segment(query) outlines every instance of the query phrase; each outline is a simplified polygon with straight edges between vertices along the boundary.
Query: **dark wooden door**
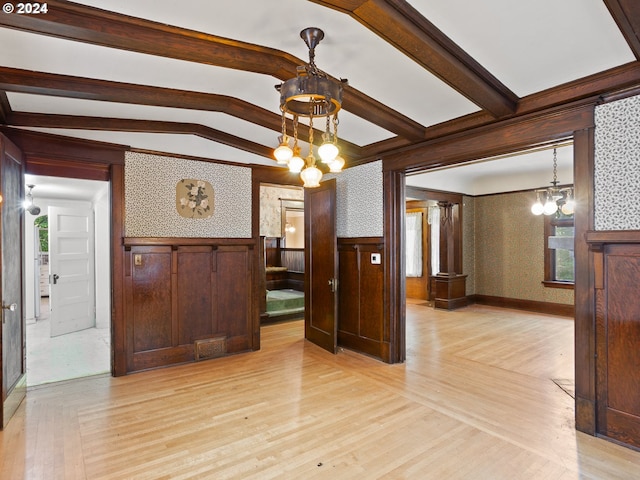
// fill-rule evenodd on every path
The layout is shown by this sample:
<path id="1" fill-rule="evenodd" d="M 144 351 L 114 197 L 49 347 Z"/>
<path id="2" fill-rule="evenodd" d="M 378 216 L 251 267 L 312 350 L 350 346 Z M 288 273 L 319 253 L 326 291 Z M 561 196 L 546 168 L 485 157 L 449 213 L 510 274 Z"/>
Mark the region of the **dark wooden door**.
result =
<path id="1" fill-rule="evenodd" d="M 605 247 L 604 290 L 598 290 L 596 313 L 597 323 L 597 392 L 598 412 L 597 425 L 598 433 L 636 447 L 640 446 L 640 308 L 637 301 L 631 299 L 637 299 L 640 282 L 640 245 L 609 245 Z"/>
<path id="2" fill-rule="evenodd" d="M 305 189 L 305 338 L 331 352 L 336 354 L 337 344 L 337 275 L 338 277 L 336 218 L 336 181 L 332 179 L 322 183 L 319 188 Z"/>
<path id="3" fill-rule="evenodd" d="M 5 137 L 0 134 L 0 192 L 2 199 L 0 206 L 0 230 L 1 288 L 0 297 L 2 308 L 1 348 L 2 369 L 0 370 L 2 389 L 2 407 L 0 425 L 4 428 L 17 409 L 26 393 L 26 368 L 25 345 L 26 321 L 24 313 L 24 265 L 23 232 L 24 210 L 22 204 L 24 187 L 22 155 L 18 148 Z"/>

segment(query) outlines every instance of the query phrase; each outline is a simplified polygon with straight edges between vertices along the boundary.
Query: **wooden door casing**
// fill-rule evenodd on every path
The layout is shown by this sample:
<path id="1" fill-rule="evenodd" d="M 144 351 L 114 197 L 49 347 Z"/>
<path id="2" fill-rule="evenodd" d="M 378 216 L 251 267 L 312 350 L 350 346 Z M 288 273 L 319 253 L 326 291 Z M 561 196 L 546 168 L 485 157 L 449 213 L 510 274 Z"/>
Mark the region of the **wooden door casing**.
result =
<path id="1" fill-rule="evenodd" d="M 0 427 L 4 428 L 17 409 L 26 394 L 26 354 L 25 350 L 26 322 L 24 311 L 24 292 L 25 288 L 23 235 L 24 211 L 22 204 L 24 196 L 24 166 L 22 154 L 18 148 L 0 133 L 0 192 L 2 196 L 0 219 L 0 239 L 1 287 L 0 298 L 3 307 L 0 334 L 1 363 L 2 407 L 0 411 Z M 15 308 L 3 308 L 15 304 Z"/>

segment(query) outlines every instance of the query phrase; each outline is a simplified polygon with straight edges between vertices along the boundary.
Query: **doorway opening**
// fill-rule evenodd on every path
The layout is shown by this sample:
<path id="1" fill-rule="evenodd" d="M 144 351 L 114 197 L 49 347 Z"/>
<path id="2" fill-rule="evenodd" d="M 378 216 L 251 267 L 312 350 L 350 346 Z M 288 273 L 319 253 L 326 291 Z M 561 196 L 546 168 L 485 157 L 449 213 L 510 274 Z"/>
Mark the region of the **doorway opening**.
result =
<path id="1" fill-rule="evenodd" d="M 40 208 L 25 212 L 25 284 L 27 383 L 28 387 L 111 372 L 110 267 L 110 182 L 30 175 L 26 174 L 25 183 L 32 186 L 33 203 Z"/>
<path id="2" fill-rule="evenodd" d="M 470 349 L 455 354 L 460 360 L 479 361 L 491 367 L 496 366 L 526 372 L 525 354 L 548 358 L 547 362 L 538 366 L 538 371 L 526 373 L 538 376 L 559 393 L 572 395 L 575 383 L 573 318 L 568 312 L 573 310 L 574 296 L 572 287 L 552 288 L 545 284 L 545 254 L 554 249 L 548 241 L 550 233 L 546 231 L 544 217 L 533 215 L 531 208 L 536 199 L 536 190 L 548 183 L 553 171 L 553 147 L 559 151 L 558 178 L 562 186 L 573 185 L 574 143 L 566 141 L 561 144 L 550 145 L 499 157 L 434 169 L 406 177 L 406 212 L 416 211 L 420 207 L 429 208 L 427 201 L 437 201 L 433 213 L 440 211 L 440 219 L 432 218 L 427 223 L 430 229 L 440 225 L 442 234 L 430 237 L 429 251 L 423 258 L 432 260 L 431 277 L 438 276 L 437 255 L 448 250 L 447 239 L 454 246 L 458 262 L 454 262 L 453 269 L 443 269 L 443 276 L 450 273 L 466 277 L 465 289 L 462 294 L 470 303 L 463 308 L 455 308 L 471 325 L 492 322 L 487 334 L 495 346 L 501 341 L 510 347 L 486 352 L 480 361 Z M 431 328 L 430 334 L 447 324 L 439 318 L 446 318 L 447 309 L 433 310 L 410 288 L 410 278 L 406 278 L 405 315 L 417 317 Z M 458 204 L 461 217 L 446 217 L 444 204 Z M 412 352 L 415 333 L 407 321 L 406 343 L 408 352 Z M 518 323 L 519 317 L 528 318 L 541 329 L 535 335 L 529 332 L 527 322 Z M 445 226 L 457 221 L 460 235 L 455 232 L 448 239 Z M 515 349 L 509 354 L 522 363 L 507 365 L 505 352 L 511 347 Z M 405 250 L 410 248 L 410 222 L 405 222 Z M 546 348 L 550 348 L 556 348 L 556 359 L 545 357 Z M 441 265 L 451 263 L 445 255 L 440 255 Z M 562 245 L 570 245 L 568 253 L 573 257 L 573 240 Z M 412 270 L 408 264 L 410 256 L 406 250 L 406 271 Z M 564 343 L 553 337 L 560 331 Z M 523 354 L 519 357 L 513 353 L 518 347 Z M 459 200 L 451 199 L 453 195 L 459 196 Z"/>
<path id="3" fill-rule="evenodd" d="M 304 190 L 300 187 L 289 187 L 280 185 L 262 184 L 260 188 L 260 236 L 262 245 L 265 288 L 265 300 L 261 310 L 261 324 L 291 320 L 299 320 L 304 318 L 305 312 L 304 284 L 305 268 L 304 219 Z"/>

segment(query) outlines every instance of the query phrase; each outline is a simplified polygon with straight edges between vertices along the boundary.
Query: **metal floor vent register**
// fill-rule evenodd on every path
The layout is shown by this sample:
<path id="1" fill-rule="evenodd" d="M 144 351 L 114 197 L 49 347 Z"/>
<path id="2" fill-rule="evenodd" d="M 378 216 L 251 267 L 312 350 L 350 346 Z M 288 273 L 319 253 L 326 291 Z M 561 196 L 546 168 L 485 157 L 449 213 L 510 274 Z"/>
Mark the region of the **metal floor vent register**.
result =
<path id="1" fill-rule="evenodd" d="M 195 341 L 195 361 L 197 361 L 219 357 L 224 356 L 227 352 L 226 337 L 214 337 L 216 338 L 204 339 Z"/>

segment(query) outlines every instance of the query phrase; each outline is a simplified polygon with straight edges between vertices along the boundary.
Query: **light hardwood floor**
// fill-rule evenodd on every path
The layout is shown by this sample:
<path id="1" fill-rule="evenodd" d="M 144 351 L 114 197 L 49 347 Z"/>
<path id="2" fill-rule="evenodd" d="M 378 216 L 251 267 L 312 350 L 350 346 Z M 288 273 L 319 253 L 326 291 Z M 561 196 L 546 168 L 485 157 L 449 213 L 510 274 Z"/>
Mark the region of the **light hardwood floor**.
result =
<path id="1" fill-rule="evenodd" d="M 184 479 L 188 478 L 287 479 L 575 479 L 579 478 L 622 479 L 640 478 L 640 453 L 574 431 L 573 400 L 553 379 L 570 391 L 573 377 L 573 323 L 570 319 L 475 306 L 449 313 L 410 303 L 407 324 L 407 363 L 393 366 L 345 350 L 334 356 L 303 340 L 303 325 L 300 321 L 265 326 L 262 330 L 262 351 L 115 378 L 104 376 L 29 389 L 26 401 L 0 437 L 0 479 Z"/>

